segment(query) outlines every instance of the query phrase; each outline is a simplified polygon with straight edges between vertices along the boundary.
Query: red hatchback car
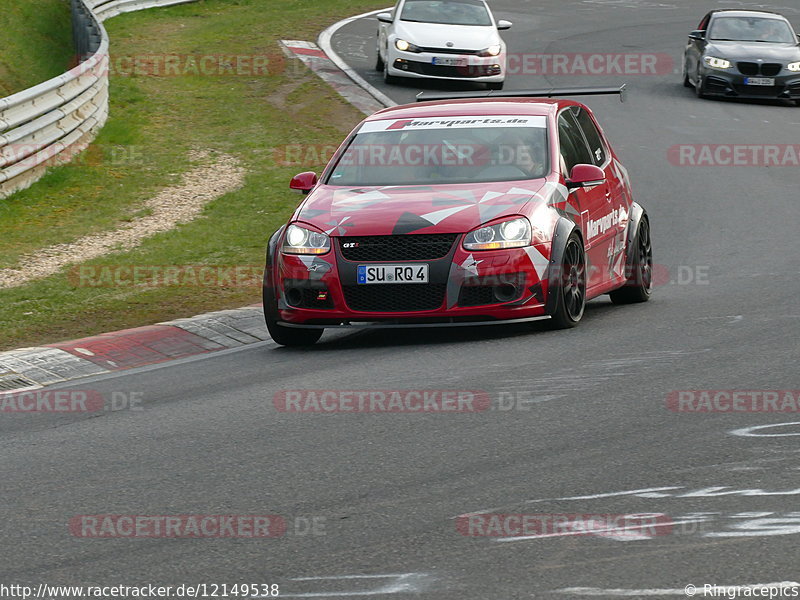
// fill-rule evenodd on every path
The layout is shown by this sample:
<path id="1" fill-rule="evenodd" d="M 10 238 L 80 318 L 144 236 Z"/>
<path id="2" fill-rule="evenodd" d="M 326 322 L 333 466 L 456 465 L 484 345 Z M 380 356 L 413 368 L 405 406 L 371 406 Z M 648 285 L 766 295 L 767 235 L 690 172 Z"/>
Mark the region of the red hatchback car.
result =
<path id="1" fill-rule="evenodd" d="M 577 101 L 536 97 L 534 92 L 503 92 L 492 97 L 436 100 L 382 110 L 360 123 L 336 152 L 320 178 L 309 172 L 295 176 L 289 187 L 307 194 L 286 225 L 270 238 L 264 280 L 264 310 L 267 327 L 276 343 L 289 346 L 314 344 L 328 327 L 411 327 L 492 324 L 548 319 L 554 328 L 572 327 L 580 321 L 587 300 L 608 293 L 615 304 L 648 301 L 652 288 L 652 254 L 648 216 L 634 200 L 626 172 L 589 109 Z M 618 93 L 623 90 L 583 90 L 579 93 Z"/>

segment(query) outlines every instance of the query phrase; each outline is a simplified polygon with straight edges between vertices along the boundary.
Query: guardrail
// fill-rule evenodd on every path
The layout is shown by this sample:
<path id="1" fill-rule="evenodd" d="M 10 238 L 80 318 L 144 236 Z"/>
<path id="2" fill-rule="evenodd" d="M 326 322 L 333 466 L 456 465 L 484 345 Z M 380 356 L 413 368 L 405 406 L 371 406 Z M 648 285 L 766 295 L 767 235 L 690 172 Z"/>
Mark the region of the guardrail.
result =
<path id="1" fill-rule="evenodd" d="M 17 191 L 29 186 L 41 177 L 48 166 L 65 163 L 90 144 L 108 117 L 108 36 L 102 23 L 107 19 L 120 14 L 148 8 L 187 3 L 197 0 L 71 0 L 73 36 L 76 54 L 82 61 L 70 71 L 16 94 L 0 99 L 0 198 L 4 198 Z"/>

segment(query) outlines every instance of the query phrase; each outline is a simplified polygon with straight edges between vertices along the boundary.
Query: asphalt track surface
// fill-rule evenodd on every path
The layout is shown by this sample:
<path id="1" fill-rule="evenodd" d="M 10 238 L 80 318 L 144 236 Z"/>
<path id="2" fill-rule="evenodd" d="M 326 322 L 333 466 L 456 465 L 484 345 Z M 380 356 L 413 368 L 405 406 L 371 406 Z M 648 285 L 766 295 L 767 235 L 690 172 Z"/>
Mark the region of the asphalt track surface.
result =
<path id="1" fill-rule="evenodd" d="M 678 597 L 686 584 L 740 585 L 798 580 L 797 550 L 800 539 L 800 424 L 755 431 L 782 437 L 732 435 L 732 429 L 800 421 L 798 414 L 678 414 L 666 409 L 667 394 L 678 389 L 787 390 L 800 388 L 798 369 L 800 218 L 797 167 L 680 167 L 668 162 L 668 148 L 680 144 L 788 144 L 797 143 L 800 109 L 779 103 L 697 100 L 674 72 L 656 76 L 512 76 L 508 88 L 630 83 L 629 103 L 608 97 L 588 100 L 633 177 L 635 195 L 651 215 L 656 262 L 668 268 L 669 278 L 646 304 L 618 308 L 604 298 L 592 301 L 578 329 L 552 333 L 530 326 L 327 334 L 317 346 L 306 350 L 283 349 L 269 343 L 78 383 L 70 387 L 142 395 L 143 409 L 90 416 L 0 415 L 0 521 L 3 525 L 0 578 L 4 584 L 116 584 L 279 583 L 282 597 L 338 597 L 484 599 L 644 596 L 647 589 Z M 678 63 L 686 35 L 717 2 L 680 0 L 506 1 L 492 3 L 497 16 L 515 22 L 506 38 L 513 53 L 628 52 L 667 53 Z M 421 389 L 485 390 L 492 398 L 521 398 L 527 409 L 469 414 L 285 414 L 273 407 L 276 391 L 304 389 Z M 81 514 L 279 514 L 290 520 L 289 532 L 279 539 L 81 539 L 69 534 L 69 519 Z M 661 513 L 677 524 L 651 536 L 556 536 L 507 542 L 459 534 L 454 517 L 472 511 L 558 515 Z M 411 100 L 419 87 L 385 87 L 372 70 L 374 18 L 341 29 L 333 44 L 348 62 L 399 102 Z M 314 535 L 298 535 L 294 524 L 313 517 L 325 527 Z M 799 8 L 773 5 L 800 26 Z M 760 7 L 756 2 L 730 2 L 725 6 Z M 607 494 L 669 487 L 639 494 Z"/>

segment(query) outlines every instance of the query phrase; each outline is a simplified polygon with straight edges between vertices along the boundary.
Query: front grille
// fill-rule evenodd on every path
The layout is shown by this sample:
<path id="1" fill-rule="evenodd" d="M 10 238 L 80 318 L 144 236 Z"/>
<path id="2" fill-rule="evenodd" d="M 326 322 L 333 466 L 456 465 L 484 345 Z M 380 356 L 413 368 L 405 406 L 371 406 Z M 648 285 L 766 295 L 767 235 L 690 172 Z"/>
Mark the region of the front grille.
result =
<path id="1" fill-rule="evenodd" d="M 445 66 L 415 61 L 408 61 L 396 60 L 394 66 L 397 69 L 415 73 L 430 76 L 449 78 L 470 78 L 497 75 L 501 75 L 501 69 L 492 65 Z"/>
<path id="2" fill-rule="evenodd" d="M 711 76 L 707 76 L 704 81 L 706 91 L 711 92 L 725 92 L 727 89 L 729 84 L 726 80 L 718 78 Z"/>
<path id="3" fill-rule="evenodd" d="M 768 77 L 772 77 L 776 76 L 781 72 L 783 65 L 779 63 L 765 63 L 761 64 L 752 62 L 738 62 L 737 66 L 741 74 L 748 76 L 756 76 L 760 75 Z"/>
<path id="4" fill-rule="evenodd" d="M 738 85 L 733 85 L 736 92 L 743 95 L 764 97 L 771 98 L 777 98 L 782 91 L 782 88 L 775 86 L 760 86 Z"/>
<path id="5" fill-rule="evenodd" d="M 757 63 L 749 62 L 739 62 L 737 65 L 739 70 L 741 74 L 749 76 L 754 76 L 759 74 L 759 69 Z"/>
<path id="6" fill-rule="evenodd" d="M 408 312 L 434 310 L 442 306 L 446 290 L 446 284 L 391 284 L 385 285 L 379 284 L 365 285 L 343 285 L 345 300 L 351 310 L 369 312 Z"/>
<path id="7" fill-rule="evenodd" d="M 424 52 L 432 53 L 437 54 L 445 54 L 468 55 L 478 55 L 482 50 L 470 50 L 462 49 L 446 48 L 424 47 L 419 48 Z"/>
<path id="8" fill-rule="evenodd" d="M 458 301 L 458 305 L 464 307 L 487 305 L 499 303 L 494 297 L 493 286 L 464 286 L 461 289 Z"/>
<path id="9" fill-rule="evenodd" d="M 425 234 L 421 235 L 407 234 L 388 236 L 358 236 L 339 238 L 340 249 L 344 258 L 349 261 L 359 262 L 437 260 L 447 256 L 457 238 L 457 234 Z"/>

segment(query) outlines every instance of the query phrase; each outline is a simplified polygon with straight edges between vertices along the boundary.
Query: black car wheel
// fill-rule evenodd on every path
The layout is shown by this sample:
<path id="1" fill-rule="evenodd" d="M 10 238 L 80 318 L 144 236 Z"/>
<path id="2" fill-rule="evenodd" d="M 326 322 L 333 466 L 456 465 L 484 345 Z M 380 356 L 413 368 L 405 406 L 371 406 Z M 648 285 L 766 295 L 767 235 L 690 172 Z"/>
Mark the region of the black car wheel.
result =
<path id="1" fill-rule="evenodd" d="M 399 78 L 395 76 L 389 75 L 388 70 L 388 64 L 384 63 L 383 68 L 383 75 L 384 83 L 389 85 L 393 85 L 398 83 Z"/>
<path id="2" fill-rule="evenodd" d="M 558 294 L 555 309 L 549 322 L 550 327 L 554 329 L 562 329 L 575 327 L 583 316 L 586 300 L 586 259 L 582 241 L 578 235 L 574 233 L 569 236 L 565 249 L 559 276 L 559 285 L 548 293 Z"/>
<path id="3" fill-rule="evenodd" d="M 683 74 L 683 86 L 687 88 L 689 88 L 693 87 L 691 82 L 689 78 L 687 65 L 684 61 Z"/>
<path id="4" fill-rule="evenodd" d="M 384 62 L 380 54 L 380 53 L 379 49 L 375 49 L 377 50 L 377 57 L 375 65 L 375 70 L 378 72 L 382 72 L 384 69 Z"/>
<path id="5" fill-rule="evenodd" d="M 696 74 L 695 91 L 696 97 L 701 99 L 706 98 L 706 94 L 704 93 L 703 84 L 703 80 L 699 72 Z"/>
<path id="6" fill-rule="evenodd" d="M 502 90 L 504 86 L 504 82 L 489 82 L 491 83 L 486 83 L 486 86 L 487 90 Z"/>
<path id="7" fill-rule="evenodd" d="M 643 216 L 638 226 L 633 250 L 634 255 L 631 264 L 631 271 L 625 284 L 620 288 L 610 293 L 611 301 L 615 304 L 628 304 L 648 301 L 652 293 L 653 283 L 653 266 L 652 249 L 649 223 L 646 216 Z"/>
<path id="8" fill-rule="evenodd" d="M 313 345 L 319 340 L 323 333 L 324 329 L 303 329 L 286 327 L 278 324 L 278 318 L 277 306 L 273 288 L 264 286 L 263 291 L 263 302 L 265 322 L 269 333 L 272 338 L 277 344 L 290 347 L 307 346 Z"/>

